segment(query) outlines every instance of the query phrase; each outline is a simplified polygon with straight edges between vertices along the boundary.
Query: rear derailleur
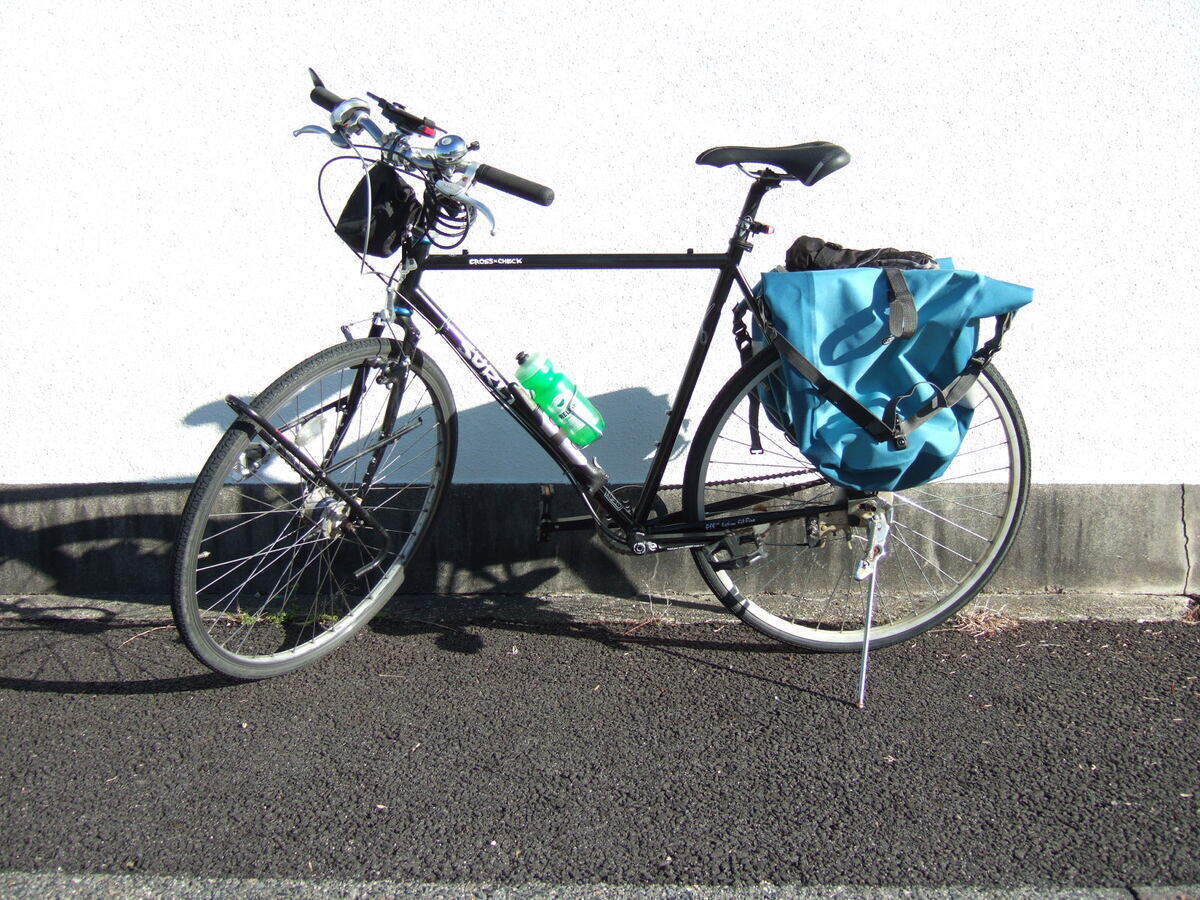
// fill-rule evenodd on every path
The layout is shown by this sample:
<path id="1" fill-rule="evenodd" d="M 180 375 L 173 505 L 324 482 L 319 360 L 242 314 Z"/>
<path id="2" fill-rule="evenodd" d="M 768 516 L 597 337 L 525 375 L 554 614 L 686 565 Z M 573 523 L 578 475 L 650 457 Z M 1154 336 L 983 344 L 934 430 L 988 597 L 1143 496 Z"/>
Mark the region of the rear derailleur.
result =
<path id="1" fill-rule="evenodd" d="M 887 545 L 892 517 L 892 494 L 883 493 L 848 498 L 844 509 L 805 517 L 804 539 L 788 545 L 816 550 L 826 547 L 831 538 L 841 534 L 852 548 L 858 542 L 864 542 L 861 552 L 856 552 L 854 577 L 861 582 L 871 577 L 879 560 L 887 555 Z M 716 571 L 742 569 L 764 562 L 770 555 L 765 539 L 770 526 L 764 524 L 727 535 L 709 550 L 711 565 Z M 722 554 L 726 556 L 722 559 L 716 558 Z"/>

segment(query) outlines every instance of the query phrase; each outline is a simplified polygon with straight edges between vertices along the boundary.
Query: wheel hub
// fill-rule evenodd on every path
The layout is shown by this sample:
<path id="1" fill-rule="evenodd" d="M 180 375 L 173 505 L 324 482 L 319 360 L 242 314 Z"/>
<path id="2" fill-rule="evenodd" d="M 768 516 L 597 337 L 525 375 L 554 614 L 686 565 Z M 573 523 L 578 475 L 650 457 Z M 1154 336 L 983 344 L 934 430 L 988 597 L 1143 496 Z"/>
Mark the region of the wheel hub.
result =
<path id="1" fill-rule="evenodd" d="M 350 521 L 348 504 L 328 493 L 321 487 L 310 493 L 304 504 L 304 514 L 313 523 L 324 538 L 331 540 L 344 535 L 352 529 Z"/>

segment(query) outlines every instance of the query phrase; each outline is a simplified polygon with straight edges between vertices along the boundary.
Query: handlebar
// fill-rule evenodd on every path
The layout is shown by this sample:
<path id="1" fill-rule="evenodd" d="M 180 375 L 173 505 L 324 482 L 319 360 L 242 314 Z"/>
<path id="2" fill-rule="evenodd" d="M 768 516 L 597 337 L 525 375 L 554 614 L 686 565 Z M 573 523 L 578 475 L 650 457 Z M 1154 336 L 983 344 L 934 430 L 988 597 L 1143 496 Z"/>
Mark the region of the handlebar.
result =
<path id="1" fill-rule="evenodd" d="M 313 88 L 310 94 L 310 99 L 317 105 L 331 112 L 344 101 L 343 99 L 326 88 L 322 85 Z"/>
<path id="2" fill-rule="evenodd" d="M 555 197 L 554 191 L 548 187 L 519 176 L 486 164 L 479 164 L 475 169 L 474 181 L 524 200 L 544 206 L 551 205 Z M 372 94 L 367 94 L 379 103 L 384 116 L 404 132 L 430 137 L 438 130 L 431 120 L 421 118 L 407 112 L 403 106 L 385 100 Z M 310 73 L 314 85 L 310 93 L 311 102 L 332 113 L 346 100 L 327 88 L 311 68 Z M 370 128 L 370 121 L 364 117 L 361 121 Z M 335 123 L 335 128 L 345 123 Z M 380 134 L 374 131 L 376 138 Z M 365 111 L 365 107 L 358 108 Z"/>
<path id="3" fill-rule="evenodd" d="M 344 100 L 325 87 L 323 82 L 313 69 L 308 69 L 313 85 L 310 95 L 312 102 L 332 113 Z"/>
<path id="4" fill-rule="evenodd" d="M 488 165 L 482 163 L 476 170 L 475 181 L 517 197 L 544 206 L 551 205 L 555 196 L 554 191 L 548 187 Z"/>

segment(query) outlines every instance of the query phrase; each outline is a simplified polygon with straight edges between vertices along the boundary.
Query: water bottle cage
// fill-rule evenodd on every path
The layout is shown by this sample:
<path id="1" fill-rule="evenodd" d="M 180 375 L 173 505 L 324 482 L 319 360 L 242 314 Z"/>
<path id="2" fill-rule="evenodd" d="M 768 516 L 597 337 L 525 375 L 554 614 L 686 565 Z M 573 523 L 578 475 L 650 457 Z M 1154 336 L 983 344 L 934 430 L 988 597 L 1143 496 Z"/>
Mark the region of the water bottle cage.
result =
<path id="1" fill-rule="evenodd" d="M 573 389 L 570 397 L 560 394 L 554 397 L 549 404 L 550 408 L 548 411 L 552 416 L 565 420 L 572 418 L 578 420 L 582 420 L 575 408 L 575 400 L 578 395 L 578 387 Z"/>

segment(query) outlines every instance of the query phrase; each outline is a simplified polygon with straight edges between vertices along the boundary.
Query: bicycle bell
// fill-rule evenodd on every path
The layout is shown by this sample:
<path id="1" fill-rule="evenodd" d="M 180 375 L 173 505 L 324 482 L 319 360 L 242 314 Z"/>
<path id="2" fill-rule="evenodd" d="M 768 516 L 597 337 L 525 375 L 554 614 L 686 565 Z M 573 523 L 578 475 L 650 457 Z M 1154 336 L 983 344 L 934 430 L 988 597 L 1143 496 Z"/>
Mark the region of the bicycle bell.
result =
<path id="1" fill-rule="evenodd" d="M 468 150 L 466 142 L 459 136 L 451 134 L 446 134 L 435 142 L 434 151 L 440 159 L 451 161 L 461 158 Z"/>

